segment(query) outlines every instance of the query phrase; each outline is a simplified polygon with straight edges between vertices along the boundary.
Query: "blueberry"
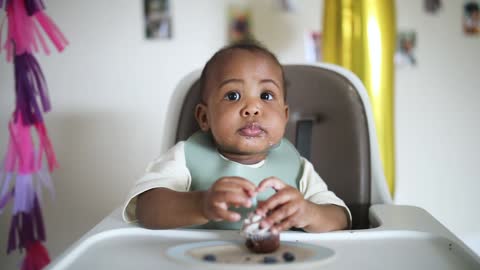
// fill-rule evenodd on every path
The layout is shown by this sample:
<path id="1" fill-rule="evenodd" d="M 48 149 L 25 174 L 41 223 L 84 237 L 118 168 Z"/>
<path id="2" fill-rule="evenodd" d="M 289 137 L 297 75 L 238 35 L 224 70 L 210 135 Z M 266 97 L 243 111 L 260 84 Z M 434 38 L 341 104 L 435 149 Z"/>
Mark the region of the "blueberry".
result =
<path id="1" fill-rule="evenodd" d="M 204 261 L 208 261 L 212 262 L 216 261 L 216 256 L 212 254 L 208 254 L 204 256 L 203 259 Z"/>
<path id="2" fill-rule="evenodd" d="M 266 256 L 265 258 L 264 256 L 263 263 L 267 264 L 274 263 L 278 262 L 276 261 L 278 260 L 274 257 L 270 256 Z"/>
<path id="3" fill-rule="evenodd" d="M 293 253 L 289 252 L 284 252 L 283 255 L 283 259 L 288 262 L 291 262 L 295 260 L 295 255 Z"/>

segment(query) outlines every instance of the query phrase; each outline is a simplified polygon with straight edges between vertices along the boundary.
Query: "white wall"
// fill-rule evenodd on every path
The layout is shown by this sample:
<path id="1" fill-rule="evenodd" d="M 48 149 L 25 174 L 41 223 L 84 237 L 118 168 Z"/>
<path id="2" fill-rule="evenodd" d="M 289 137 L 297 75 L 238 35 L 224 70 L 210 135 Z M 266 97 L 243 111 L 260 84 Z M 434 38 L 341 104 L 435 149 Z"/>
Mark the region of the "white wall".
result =
<path id="1" fill-rule="evenodd" d="M 169 131 L 163 125 L 170 96 L 177 82 L 187 73 L 202 66 L 212 53 L 226 43 L 227 3 L 221 0 L 204 0 L 200 1 L 172 0 L 174 40 L 150 41 L 143 38 L 142 1 L 120 0 L 115 1 L 97 0 L 72 1 L 48 0 L 47 12 L 59 25 L 72 43 L 63 53 L 37 57 L 47 78 L 54 110 L 46 116 L 47 124 L 61 167 L 53 175 L 56 191 L 55 201 L 46 196 L 43 203 L 48 238 L 47 247 L 54 258 L 120 204 L 133 181 L 140 176 L 147 162 L 166 148 L 161 135 Z M 474 64 L 479 62 L 479 38 L 463 38 L 459 30 L 461 0 L 444 2 L 444 10 L 436 18 L 423 15 L 421 0 L 398 1 L 398 19 L 400 27 L 416 28 L 419 36 L 418 68 L 400 70 L 396 73 L 397 155 L 397 203 L 423 206 L 455 233 L 465 239 L 473 239 L 478 233 L 479 216 L 474 214 L 479 201 L 476 191 L 480 189 L 474 168 L 479 152 L 479 145 L 474 139 L 480 135 L 479 127 L 474 124 L 480 112 L 474 104 L 480 95 L 475 88 L 476 84 Z M 273 0 L 254 1 L 253 20 L 255 35 L 278 55 L 284 62 L 300 62 L 304 56 L 303 35 L 305 30 L 319 30 L 321 26 L 322 2 L 317 0 L 297 1 L 298 11 L 294 14 L 281 13 L 273 7 Z M 6 64 L 2 54 L 0 64 L 0 153 L 4 153 L 7 140 L 6 123 L 13 108 L 13 77 L 11 64 Z M 5 244 L 10 217 L 8 213 L 0 216 L 0 245 Z M 0 269 L 14 269 L 19 256 L 7 256 L 0 252 Z"/>
<path id="2" fill-rule="evenodd" d="M 397 1 L 398 29 L 416 29 L 418 46 L 416 51 L 418 66 L 414 68 L 398 69 L 396 73 L 396 110 L 397 184 L 396 203 L 417 205 L 426 209 L 451 230 L 480 252 L 480 217 L 478 209 L 480 205 L 480 176 L 478 169 L 480 158 L 480 127 L 478 119 L 480 119 L 480 88 L 478 63 L 480 63 L 480 37 L 465 37 L 461 30 L 462 8 L 464 0 L 442 1 L 444 7 L 436 16 L 423 13 L 423 1 L 407 0 Z"/>

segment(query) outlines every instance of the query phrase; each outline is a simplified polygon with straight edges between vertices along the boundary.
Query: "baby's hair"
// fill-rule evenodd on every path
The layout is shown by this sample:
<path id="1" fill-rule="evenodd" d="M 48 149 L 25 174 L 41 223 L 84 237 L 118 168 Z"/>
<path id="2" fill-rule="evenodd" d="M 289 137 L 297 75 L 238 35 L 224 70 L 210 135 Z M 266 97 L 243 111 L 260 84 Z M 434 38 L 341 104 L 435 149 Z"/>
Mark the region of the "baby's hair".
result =
<path id="1" fill-rule="evenodd" d="M 251 40 L 247 40 L 249 41 L 244 41 L 225 46 L 219 50 L 208 60 L 203 69 L 201 73 L 199 84 L 200 89 L 200 93 L 202 102 L 206 102 L 206 92 L 205 87 L 208 73 L 221 56 L 227 52 L 235 50 L 246 50 L 252 52 L 260 53 L 272 59 L 281 69 L 283 85 L 284 99 L 286 102 L 287 88 L 287 84 L 283 67 L 280 63 L 275 55 L 257 41 Z"/>

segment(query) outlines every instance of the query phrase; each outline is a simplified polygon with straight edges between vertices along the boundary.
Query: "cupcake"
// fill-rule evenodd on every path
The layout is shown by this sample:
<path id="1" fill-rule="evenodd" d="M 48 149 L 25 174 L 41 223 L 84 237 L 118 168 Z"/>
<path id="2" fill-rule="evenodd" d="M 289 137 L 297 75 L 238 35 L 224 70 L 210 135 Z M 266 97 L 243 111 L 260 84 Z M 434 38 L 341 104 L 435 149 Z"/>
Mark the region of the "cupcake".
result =
<path id="1" fill-rule="evenodd" d="M 264 228 L 260 229 L 260 223 L 263 217 L 252 212 L 243 222 L 241 230 L 241 234 L 246 240 L 245 244 L 248 249 L 255 253 L 269 253 L 273 252 L 279 248 L 280 244 L 280 238 L 279 234 L 275 234 L 270 231 L 270 228 Z"/>

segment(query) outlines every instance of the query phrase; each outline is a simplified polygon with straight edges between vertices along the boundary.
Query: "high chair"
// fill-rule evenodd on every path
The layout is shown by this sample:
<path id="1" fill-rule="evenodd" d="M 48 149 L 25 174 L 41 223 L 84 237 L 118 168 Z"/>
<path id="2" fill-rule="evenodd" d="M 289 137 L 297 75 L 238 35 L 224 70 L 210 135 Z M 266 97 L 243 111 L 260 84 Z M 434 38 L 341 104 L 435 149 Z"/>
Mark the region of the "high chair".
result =
<path id="1" fill-rule="evenodd" d="M 251 269 L 350 269 L 480 269 L 480 257 L 426 211 L 418 207 L 394 205 L 388 192 L 380 160 L 372 111 L 367 93 L 361 81 L 352 73 L 338 66 L 326 64 L 306 65 L 284 65 L 288 85 L 287 94 L 290 116 L 285 135 L 297 148 L 301 155 L 309 159 L 332 191 L 345 201 L 352 213 L 352 229 L 328 233 L 307 233 L 295 231 L 281 232 L 281 240 L 284 251 L 289 249 L 298 251 L 296 260 L 292 262 L 282 261 L 280 253 L 274 255 L 277 262 L 269 264 L 262 263 L 262 255 L 245 255 L 241 238 L 238 231 L 189 229 L 151 230 L 123 222 L 120 208 L 113 212 L 50 264 L 50 269 L 243 269 L 248 262 Z M 169 107 L 165 130 L 173 130 L 164 137 L 169 146 L 180 140 L 184 140 L 198 129 L 193 113 L 195 106 L 199 101 L 199 83 L 200 71 L 195 71 L 184 78 L 175 90 Z M 216 255 L 217 262 L 204 261 L 203 255 Z M 221 261 L 222 257 L 233 257 L 230 262 Z"/>

